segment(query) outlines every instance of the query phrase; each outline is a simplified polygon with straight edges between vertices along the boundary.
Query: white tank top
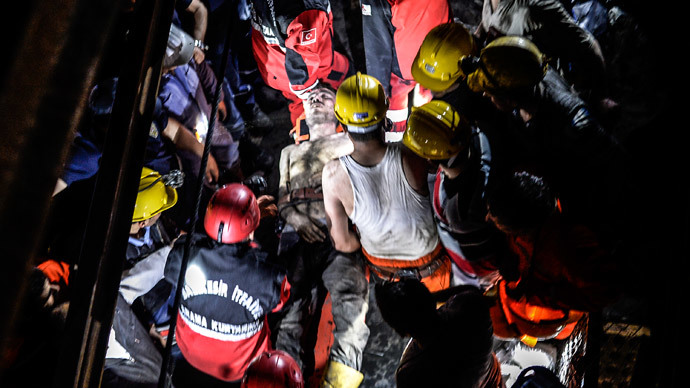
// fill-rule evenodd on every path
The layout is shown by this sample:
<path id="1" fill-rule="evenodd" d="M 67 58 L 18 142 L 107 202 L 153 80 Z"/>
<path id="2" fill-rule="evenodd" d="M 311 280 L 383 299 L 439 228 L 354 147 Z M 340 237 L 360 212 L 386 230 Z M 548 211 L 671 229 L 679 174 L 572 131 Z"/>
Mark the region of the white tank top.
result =
<path id="1" fill-rule="evenodd" d="M 404 260 L 414 260 L 432 252 L 438 243 L 438 236 L 433 217 L 432 207 L 428 197 L 418 194 L 409 184 L 403 170 L 401 150 L 399 146 L 389 145 L 382 161 L 374 167 L 365 167 L 354 161 L 349 155 L 340 158 L 341 164 L 348 173 L 354 195 L 353 213 L 348 216 L 358 229 L 362 247 L 374 257 Z"/>

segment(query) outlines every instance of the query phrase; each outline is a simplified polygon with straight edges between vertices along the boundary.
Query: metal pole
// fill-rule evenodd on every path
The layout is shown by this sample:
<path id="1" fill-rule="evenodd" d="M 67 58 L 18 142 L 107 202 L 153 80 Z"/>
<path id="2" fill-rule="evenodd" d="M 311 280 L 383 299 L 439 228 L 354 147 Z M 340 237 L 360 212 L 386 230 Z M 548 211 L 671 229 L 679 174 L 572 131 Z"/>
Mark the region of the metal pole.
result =
<path id="1" fill-rule="evenodd" d="M 2 76 L 0 83 L 0 183 L 0 252 L 4 268 L 0 273 L 0 307 L 3 317 L 0 321 L 0 355 L 7 351 L 7 343 L 14 331 L 28 269 L 32 266 L 44 225 L 55 183 L 62 169 L 69 143 L 80 121 L 89 86 L 92 82 L 118 5 L 117 1 L 66 0 L 62 1 L 39 0 L 18 4 L 17 8 L 2 13 L 2 25 L 15 28 L 6 40 L 13 41 L 3 57 Z M 0 369 L 0 386 L 2 386 L 2 373 Z"/>
<path id="2" fill-rule="evenodd" d="M 84 238 L 59 362 L 54 382 L 54 387 L 99 387 L 114 311 L 141 169 L 161 72 L 161 66 L 174 6 L 174 0 L 137 0 L 135 7 L 134 22 L 126 55 L 127 60 L 121 69 L 114 106 L 102 156 Z"/>
<path id="3" fill-rule="evenodd" d="M 586 341 L 585 366 L 583 386 L 585 388 L 594 388 L 598 387 L 599 382 L 602 340 L 603 340 L 603 318 L 601 312 L 594 312 L 589 314 L 588 320 Z"/>

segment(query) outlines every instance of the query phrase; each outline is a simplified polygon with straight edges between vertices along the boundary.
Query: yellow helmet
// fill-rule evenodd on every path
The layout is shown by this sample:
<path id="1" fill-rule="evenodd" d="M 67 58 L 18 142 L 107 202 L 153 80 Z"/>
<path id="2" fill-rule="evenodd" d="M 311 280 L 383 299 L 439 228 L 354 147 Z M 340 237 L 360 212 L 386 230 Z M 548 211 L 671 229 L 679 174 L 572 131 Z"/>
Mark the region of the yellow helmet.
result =
<path id="1" fill-rule="evenodd" d="M 461 59 L 466 56 L 475 55 L 476 49 L 474 38 L 462 24 L 452 22 L 442 24 L 433 28 L 426 36 L 423 41 L 412 65 L 411 72 L 415 81 L 431 91 L 443 91 L 455 83 L 458 78 L 464 75 L 460 66 Z"/>
<path id="2" fill-rule="evenodd" d="M 338 89 L 336 95 L 334 110 L 337 118 L 340 122 L 348 127 L 348 131 L 356 133 L 366 133 L 376 128 L 370 128 L 384 119 L 389 105 L 389 101 L 385 94 L 383 87 L 377 79 L 371 76 L 357 72 L 358 73 L 345 79 Z"/>
<path id="3" fill-rule="evenodd" d="M 132 222 L 139 222 L 150 218 L 172 207 L 177 201 L 177 194 L 175 188 L 165 184 L 161 175 L 157 171 L 144 167 L 142 170 L 138 193 L 133 214 Z"/>
<path id="4" fill-rule="evenodd" d="M 407 147 L 418 155 L 426 159 L 437 160 L 448 159 L 456 155 L 467 147 L 471 133 L 471 127 L 467 119 L 462 116 L 448 103 L 438 100 L 433 100 L 419 107 L 413 107 L 407 122 L 407 128 L 404 132 L 402 142 Z"/>
<path id="5" fill-rule="evenodd" d="M 544 76 L 547 68 L 545 58 L 536 45 L 526 38 L 517 36 L 504 36 L 496 39 L 481 50 L 479 68 L 467 77 L 467 84 L 474 92 L 507 92 L 522 88 L 534 86 L 539 83 Z"/>

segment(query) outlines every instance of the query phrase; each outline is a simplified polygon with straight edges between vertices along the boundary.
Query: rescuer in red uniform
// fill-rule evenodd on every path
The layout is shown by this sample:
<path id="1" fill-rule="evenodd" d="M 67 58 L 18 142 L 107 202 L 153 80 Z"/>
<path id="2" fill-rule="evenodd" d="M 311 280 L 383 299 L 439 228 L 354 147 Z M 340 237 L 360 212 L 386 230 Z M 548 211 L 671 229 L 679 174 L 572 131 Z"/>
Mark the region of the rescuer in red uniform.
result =
<path id="1" fill-rule="evenodd" d="M 259 226 L 260 212 L 256 197 L 247 186 L 235 183 L 219 189 L 210 200 L 204 220 L 205 234 L 192 234 L 192 244 L 186 269 L 177 321 L 176 340 L 185 361 L 199 371 L 218 380 L 239 383 L 252 359 L 262 352 L 271 348 L 267 314 L 280 309 L 289 297 L 289 284 L 284 270 L 267 261 L 267 254 L 252 241 L 253 232 Z M 168 257 L 165 276 L 170 283 L 177 284 L 185 243 L 184 239 L 179 239 Z M 197 386 L 198 381 L 207 377 L 191 371 L 191 375 L 185 376 L 187 381 L 179 386 Z M 178 386 L 175 375 L 172 381 Z"/>
<path id="2" fill-rule="evenodd" d="M 412 65 L 424 38 L 433 27 L 451 21 L 450 7 L 447 0 L 430 0 L 422 1 L 400 0 L 361 0 L 363 38 L 367 73 L 381 82 L 391 102 L 386 116 L 394 123 L 391 132 L 399 133 L 397 137 L 393 135 L 387 135 L 387 140 L 400 140 L 407 119 L 409 94 L 414 88 L 416 84 L 411 72 Z M 431 96 L 427 95 L 427 101 L 431 100 Z"/>
<path id="3" fill-rule="evenodd" d="M 333 49 L 333 18 L 328 0 L 299 1 L 250 0 L 252 19 L 252 30 L 251 35 L 253 52 L 260 74 L 267 85 L 282 92 L 285 97 L 290 101 L 289 106 L 292 124 L 295 125 L 298 117 L 303 113 L 302 100 L 306 99 L 312 89 L 320 82 L 326 82 L 336 89 L 350 72 L 350 64 L 347 58 Z"/>

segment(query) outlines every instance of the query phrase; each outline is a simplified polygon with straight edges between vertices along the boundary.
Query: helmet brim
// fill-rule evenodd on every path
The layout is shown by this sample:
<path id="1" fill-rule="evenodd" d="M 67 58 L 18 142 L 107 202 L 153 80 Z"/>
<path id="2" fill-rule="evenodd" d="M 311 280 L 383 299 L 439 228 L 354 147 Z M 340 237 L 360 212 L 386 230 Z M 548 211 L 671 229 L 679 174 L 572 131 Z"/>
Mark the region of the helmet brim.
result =
<path id="1" fill-rule="evenodd" d="M 144 221 L 153 217 L 171 208 L 177 203 L 178 197 L 176 189 L 166 186 L 165 188 L 166 192 L 166 196 L 165 203 L 157 210 L 148 214 L 138 217 L 133 217 L 132 222 L 139 222 Z"/>
<path id="2" fill-rule="evenodd" d="M 168 196 L 165 205 L 161 208 L 160 212 L 164 211 L 172 207 L 177 203 L 178 197 L 176 189 L 172 188 L 173 187 L 166 186 L 166 192 Z"/>
<path id="3" fill-rule="evenodd" d="M 481 69 L 477 69 L 477 70 L 467 76 L 467 85 L 470 90 L 476 93 L 489 92 L 494 92 L 495 90 L 489 86 L 489 82 L 485 75 Z"/>
<path id="4" fill-rule="evenodd" d="M 415 81 L 425 88 L 430 90 L 433 92 L 441 92 L 449 88 L 460 78 L 460 73 L 456 76 L 444 81 L 433 78 L 428 75 L 421 67 L 417 65 L 419 59 L 415 59 L 415 60 L 411 69 L 411 73 Z"/>

